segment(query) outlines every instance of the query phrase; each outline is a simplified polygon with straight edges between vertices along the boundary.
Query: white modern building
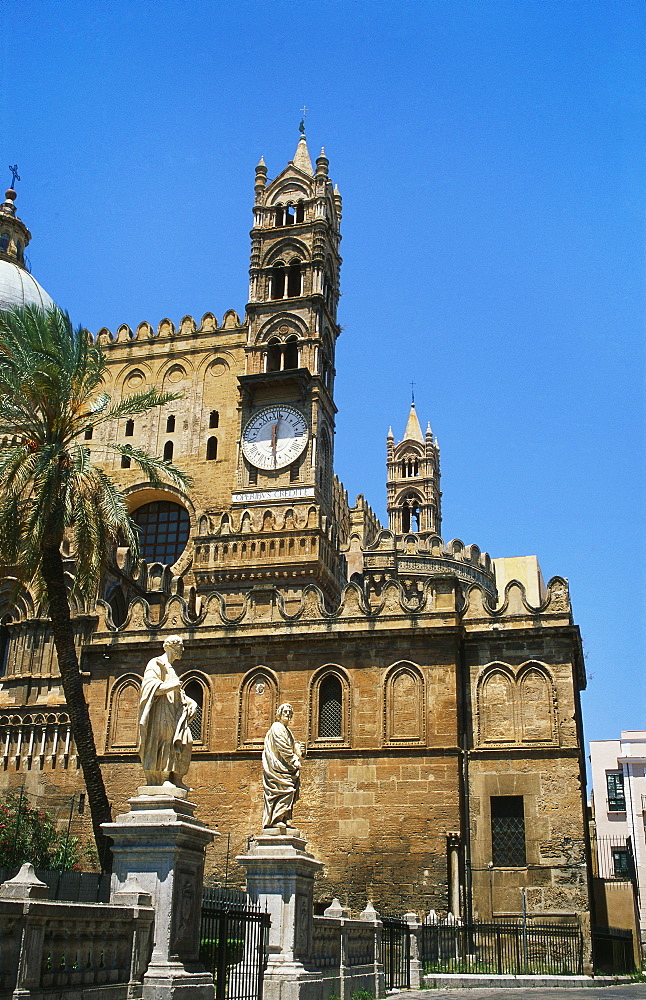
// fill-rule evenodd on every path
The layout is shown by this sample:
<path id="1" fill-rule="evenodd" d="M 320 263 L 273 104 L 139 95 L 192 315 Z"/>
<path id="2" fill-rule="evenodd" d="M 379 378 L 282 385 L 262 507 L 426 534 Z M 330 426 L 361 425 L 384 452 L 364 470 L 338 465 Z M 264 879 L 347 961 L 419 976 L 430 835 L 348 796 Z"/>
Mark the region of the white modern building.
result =
<path id="1" fill-rule="evenodd" d="M 634 871 L 636 879 L 642 946 L 646 943 L 646 731 L 623 731 L 619 740 L 590 741 L 590 754 L 592 773 L 592 793 L 596 833 L 598 874 L 601 879 L 629 879 Z"/>

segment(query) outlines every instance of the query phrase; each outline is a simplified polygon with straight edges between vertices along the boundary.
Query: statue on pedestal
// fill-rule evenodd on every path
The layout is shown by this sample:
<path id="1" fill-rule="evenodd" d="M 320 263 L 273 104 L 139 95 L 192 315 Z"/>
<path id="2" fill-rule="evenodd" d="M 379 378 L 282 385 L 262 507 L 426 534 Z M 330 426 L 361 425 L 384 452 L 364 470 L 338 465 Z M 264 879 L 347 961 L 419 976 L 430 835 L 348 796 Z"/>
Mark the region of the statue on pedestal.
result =
<path id="1" fill-rule="evenodd" d="M 173 635 L 164 640 L 164 654 L 150 660 L 146 667 L 143 678 L 140 702 L 139 727 L 139 752 L 148 785 L 186 788 L 182 781 L 190 764 L 192 748 L 192 736 L 189 724 L 197 709 L 196 703 L 186 696 L 173 665 L 183 654 L 184 648 L 181 636 Z"/>
<path id="2" fill-rule="evenodd" d="M 279 706 L 276 713 L 276 719 L 265 736 L 262 759 L 264 804 L 263 828 L 274 827 L 280 823 L 289 824 L 294 804 L 298 799 L 300 782 L 300 770 L 302 758 L 305 754 L 305 745 L 296 742 L 288 725 L 293 716 L 293 707 L 287 703 Z"/>

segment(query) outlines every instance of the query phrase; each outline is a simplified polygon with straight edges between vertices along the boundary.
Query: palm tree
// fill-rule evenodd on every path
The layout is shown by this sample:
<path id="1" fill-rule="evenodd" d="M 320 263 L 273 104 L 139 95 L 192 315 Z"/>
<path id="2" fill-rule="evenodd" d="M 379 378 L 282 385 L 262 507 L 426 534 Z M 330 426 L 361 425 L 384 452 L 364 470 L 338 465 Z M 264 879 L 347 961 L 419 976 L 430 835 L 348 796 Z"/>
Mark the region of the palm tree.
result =
<path id="1" fill-rule="evenodd" d="M 123 495 L 105 472 L 93 462 L 88 447 L 82 443 L 85 431 L 124 416 L 138 415 L 181 396 L 153 389 L 135 394 L 114 404 L 102 386 L 107 364 L 100 347 L 83 328 L 74 329 L 68 315 L 56 308 L 46 312 L 31 306 L 0 312 L 0 562 L 41 599 L 50 619 L 66 703 L 86 787 L 97 848 L 104 870 L 110 870 L 109 844 L 100 827 L 112 817 L 99 764 L 78 662 L 69 596 L 93 603 L 107 561 L 116 543 L 129 545 L 135 559 L 138 555 L 138 529 L 128 514 Z M 141 451 L 106 440 L 105 447 L 127 454 L 152 484 L 160 485 L 164 479 L 184 488 L 190 484 L 189 478 L 173 466 Z M 64 537 L 75 559 L 75 575 L 70 590 L 61 550 Z"/>

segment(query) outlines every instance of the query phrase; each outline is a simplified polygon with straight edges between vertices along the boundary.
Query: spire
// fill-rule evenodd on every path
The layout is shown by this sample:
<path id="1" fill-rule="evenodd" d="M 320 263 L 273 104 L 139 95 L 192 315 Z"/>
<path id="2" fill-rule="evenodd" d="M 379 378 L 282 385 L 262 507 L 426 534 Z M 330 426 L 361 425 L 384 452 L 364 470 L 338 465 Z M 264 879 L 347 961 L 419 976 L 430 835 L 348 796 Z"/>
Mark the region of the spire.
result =
<path id="1" fill-rule="evenodd" d="M 294 165 L 309 175 L 313 177 L 313 169 L 310 156 L 307 145 L 305 134 L 302 132 L 300 137 L 295 154 L 292 161 Z"/>
<path id="2" fill-rule="evenodd" d="M 403 438 L 402 440 L 407 440 L 411 439 L 424 444 L 424 438 L 416 411 L 414 401 L 412 404 Z"/>

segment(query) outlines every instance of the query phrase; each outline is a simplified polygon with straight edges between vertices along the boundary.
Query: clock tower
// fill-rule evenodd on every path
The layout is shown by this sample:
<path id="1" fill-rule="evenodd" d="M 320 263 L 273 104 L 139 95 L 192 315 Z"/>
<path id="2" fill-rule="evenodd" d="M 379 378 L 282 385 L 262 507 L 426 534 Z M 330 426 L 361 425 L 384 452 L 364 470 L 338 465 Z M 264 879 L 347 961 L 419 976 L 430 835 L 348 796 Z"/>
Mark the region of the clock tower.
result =
<path id="1" fill-rule="evenodd" d="M 229 560 L 226 577 L 217 583 L 220 588 L 240 587 L 242 591 L 261 581 L 296 598 L 308 583 L 316 583 L 333 602 L 345 580 L 343 557 L 339 553 L 339 485 L 333 474 L 333 450 L 336 407 L 333 398 L 339 288 L 341 196 L 328 177 L 328 160 L 323 149 L 313 168 L 303 131 L 293 158 L 279 175 L 269 182 L 263 159 L 256 168 L 254 222 L 251 232 L 251 257 L 245 371 L 238 378 L 239 431 L 236 476 L 231 505 L 232 525 L 246 523 L 247 545 L 255 534 L 254 558 L 234 570 Z"/>

